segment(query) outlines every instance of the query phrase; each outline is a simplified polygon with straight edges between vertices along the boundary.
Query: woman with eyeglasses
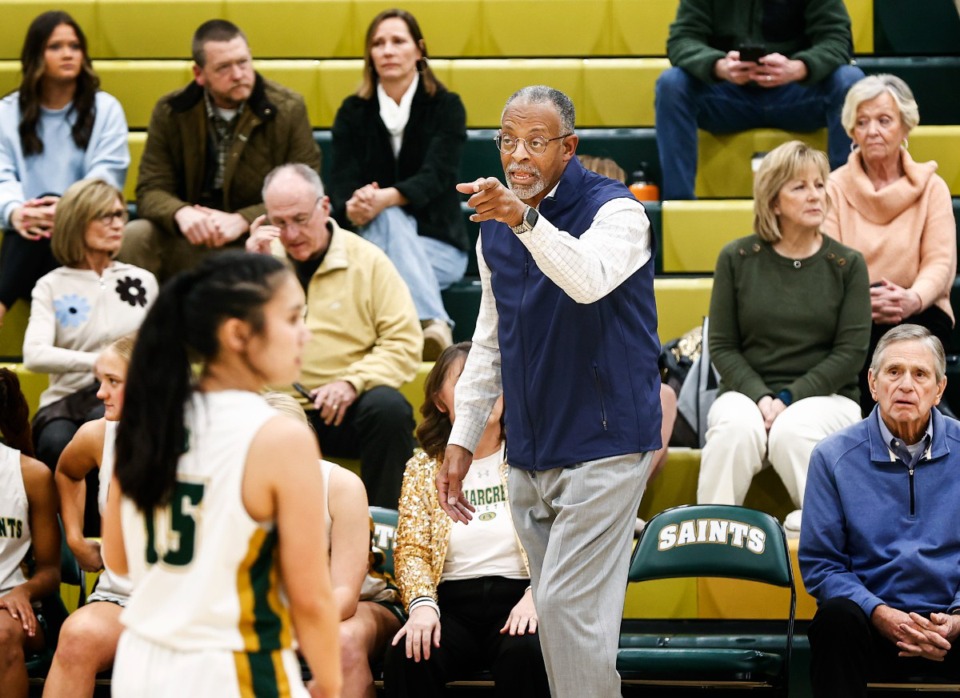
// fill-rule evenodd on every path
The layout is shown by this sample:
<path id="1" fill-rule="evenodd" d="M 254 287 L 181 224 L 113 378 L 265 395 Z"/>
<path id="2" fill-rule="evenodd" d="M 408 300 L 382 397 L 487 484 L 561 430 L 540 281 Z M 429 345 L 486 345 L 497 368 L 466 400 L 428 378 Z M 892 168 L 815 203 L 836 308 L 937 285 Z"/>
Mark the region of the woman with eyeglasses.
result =
<path id="1" fill-rule="evenodd" d="M 111 184 L 97 179 L 87 179 L 71 185 L 59 201 L 54 222 L 58 234 L 52 238 L 51 250 L 62 266 L 43 276 L 33 289 L 31 311 L 23 346 L 24 363 L 29 370 L 50 375 L 49 387 L 40 395 L 40 406 L 33 421 L 37 458 L 55 469 L 61 453 L 83 423 L 103 416 L 103 407 L 96 395 L 97 387 L 93 372 L 95 362 L 101 350 L 114 340 L 137 329 L 157 294 L 157 281 L 149 271 L 113 260 L 120 248 L 127 215 L 121 192 Z M 88 503 L 87 533 L 94 536 L 99 528 L 96 500 L 94 496 Z M 95 477 L 87 489 L 95 495 L 97 489 Z"/>
<path id="2" fill-rule="evenodd" d="M 55 215 L 60 195 L 73 183 L 84 178 L 101 178 L 122 190 L 130 160 L 127 142 L 128 129 L 122 107 L 115 98 L 99 89 L 100 80 L 92 67 L 83 30 L 65 11 L 50 11 L 38 15 L 28 28 L 21 54 L 22 79 L 18 89 L 0 100 L 0 227 L 3 231 L 0 253 L 0 326 L 8 309 L 19 299 L 28 299 L 35 282 L 58 265 L 51 251 L 51 239 L 55 233 Z"/>
<path id="3" fill-rule="evenodd" d="M 363 83 L 354 95 L 344 99 L 333 124 L 333 162 L 329 179 L 333 218 L 385 250 L 409 287 L 424 330 L 424 359 L 433 360 L 452 342 L 451 321 L 443 305 L 440 292 L 463 277 L 467 262 L 468 238 L 455 188 L 466 134 L 465 110 L 458 95 L 447 90 L 434 74 L 427 61 L 427 48 L 418 23 L 408 11 L 393 9 L 379 13 L 369 25 L 365 42 Z"/>

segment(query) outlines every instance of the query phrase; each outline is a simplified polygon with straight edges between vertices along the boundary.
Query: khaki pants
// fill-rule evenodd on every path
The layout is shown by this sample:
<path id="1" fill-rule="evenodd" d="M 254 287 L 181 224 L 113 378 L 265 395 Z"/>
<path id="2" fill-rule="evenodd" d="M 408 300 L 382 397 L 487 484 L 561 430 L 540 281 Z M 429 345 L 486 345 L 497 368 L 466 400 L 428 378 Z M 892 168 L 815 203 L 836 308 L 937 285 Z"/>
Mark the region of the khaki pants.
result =
<path id="1" fill-rule="evenodd" d="M 161 284 L 180 271 L 196 267 L 204 257 L 219 250 L 242 249 L 247 236 L 242 236 L 236 241 L 221 248 L 210 248 L 192 245 L 186 238 L 179 234 L 174 236 L 166 232 L 147 219 L 138 219 L 128 222 L 125 228 L 123 241 L 118 260 L 146 269 L 153 273 Z"/>

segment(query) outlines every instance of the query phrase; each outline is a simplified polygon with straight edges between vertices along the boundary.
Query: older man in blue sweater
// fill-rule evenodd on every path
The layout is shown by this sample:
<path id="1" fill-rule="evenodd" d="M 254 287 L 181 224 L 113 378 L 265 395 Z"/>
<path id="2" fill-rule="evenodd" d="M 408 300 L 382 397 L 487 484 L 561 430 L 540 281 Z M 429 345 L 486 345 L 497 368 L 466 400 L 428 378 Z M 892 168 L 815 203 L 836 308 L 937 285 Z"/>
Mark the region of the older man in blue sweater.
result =
<path id="1" fill-rule="evenodd" d="M 946 386 L 944 353 L 940 341 L 919 325 L 901 325 L 888 332 L 877 345 L 868 376 L 871 392 L 879 406 L 862 422 L 829 436 L 813 451 L 807 480 L 799 556 L 805 588 L 818 600 L 818 610 L 809 631 L 812 654 L 811 675 L 815 698 L 867 696 L 867 681 L 905 681 L 920 677 L 960 681 L 960 652 L 953 648 L 960 633 L 960 553 L 960 424 L 935 410 Z"/>

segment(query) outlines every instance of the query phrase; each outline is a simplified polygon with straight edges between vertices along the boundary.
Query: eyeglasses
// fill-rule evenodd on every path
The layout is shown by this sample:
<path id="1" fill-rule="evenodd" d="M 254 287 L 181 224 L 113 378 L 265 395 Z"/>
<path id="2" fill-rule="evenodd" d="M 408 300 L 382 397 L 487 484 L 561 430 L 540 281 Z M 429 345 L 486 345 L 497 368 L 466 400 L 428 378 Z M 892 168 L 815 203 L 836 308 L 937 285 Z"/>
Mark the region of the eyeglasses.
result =
<path id="1" fill-rule="evenodd" d="M 269 224 L 281 230 L 285 230 L 290 227 L 302 228 L 308 225 L 316 213 L 318 205 L 323 197 L 319 196 L 315 201 L 309 214 L 303 213 L 296 216 L 289 222 L 283 221 L 277 221 L 273 219 L 268 219 Z"/>
<path id="2" fill-rule="evenodd" d="M 496 146 L 501 153 L 508 155 L 515 152 L 520 142 L 523 142 L 526 150 L 530 153 L 536 155 L 540 155 L 544 153 L 550 142 L 560 140 L 574 134 L 569 133 L 553 138 L 547 138 L 540 136 L 535 136 L 529 139 L 519 138 L 500 133 L 494 139 Z"/>
<path id="3" fill-rule="evenodd" d="M 128 212 L 124 209 L 118 209 L 99 216 L 95 219 L 105 226 L 109 226 L 113 224 L 114 221 L 118 221 L 122 224 L 126 223 L 128 219 Z"/>

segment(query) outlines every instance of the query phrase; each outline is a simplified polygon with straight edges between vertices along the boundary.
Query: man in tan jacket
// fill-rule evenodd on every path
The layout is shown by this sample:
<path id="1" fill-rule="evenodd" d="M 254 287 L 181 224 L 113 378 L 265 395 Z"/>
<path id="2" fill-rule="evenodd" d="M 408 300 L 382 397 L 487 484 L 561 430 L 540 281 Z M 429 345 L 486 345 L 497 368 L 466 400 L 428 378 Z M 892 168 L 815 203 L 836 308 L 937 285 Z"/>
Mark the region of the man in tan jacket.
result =
<path id="1" fill-rule="evenodd" d="M 272 253 L 286 258 L 303 286 L 307 303 L 306 324 L 312 335 L 304 351 L 300 382 L 305 392 L 301 399 L 326 455 L 360 458 L 362 476 L 370 504 L 397 509 L 404 468 L 414 449 L 412 408 L 397 388 L 414 377 L 419 366 L 423 340 L 418 318 L 410 293 L 395 267 L 381 250 L 354 233 L 341 229 L 329 215 L 330 204 L 317 173 L 303 163 L 278 166 L 264 179 L 263 198 L 267 213 L 253 221 L 246 247 L 250 252 Z"/>
<path id="2" fill-rule="evenodd" d="M 226 20 L 211 20 L 198 27 L 193 39 L 194 81 L 185 88 L 160 98 L 153 112 L 136 188 L 139 219 L 127 224 L 120 259 L 152 271 L 161 282 L 183 269 L 192 267 L 210 250 L 241 244 L 251 221 L 264 212 L 261 196 L 262 180 L 272 168 L 287 162 L 302 162 L 319 171 L 320 153 L 314 139 L 302 96 L 257 74 L 253 68 L 250 49 L 242 30 Z"/>

